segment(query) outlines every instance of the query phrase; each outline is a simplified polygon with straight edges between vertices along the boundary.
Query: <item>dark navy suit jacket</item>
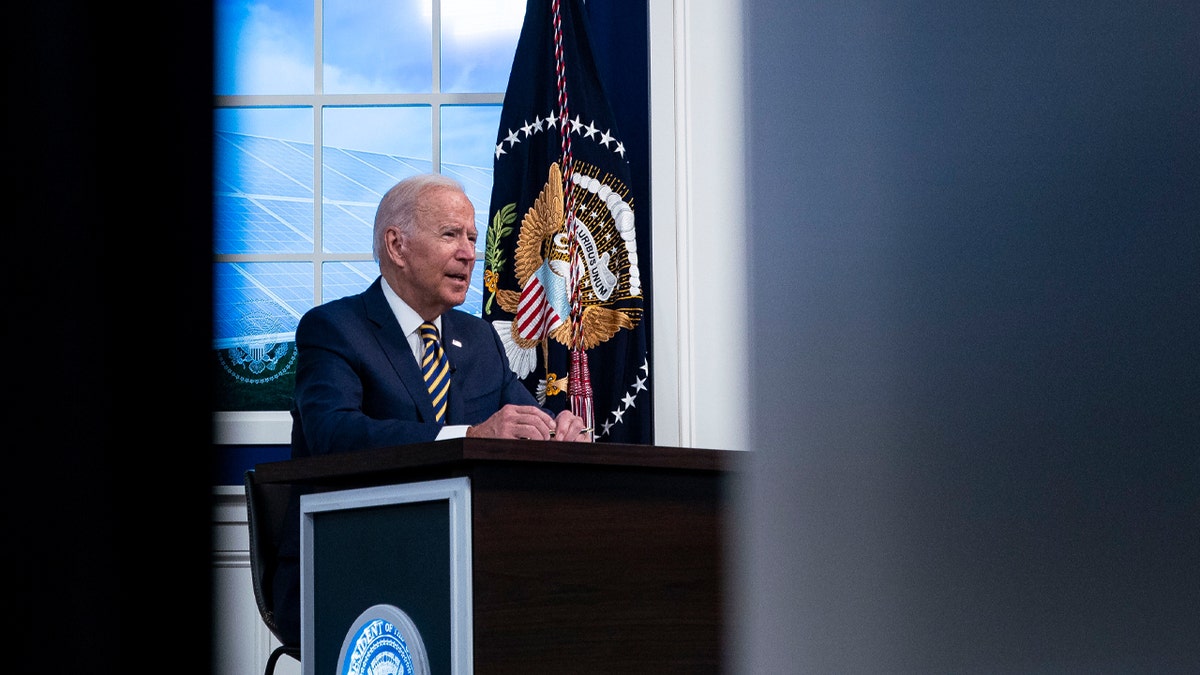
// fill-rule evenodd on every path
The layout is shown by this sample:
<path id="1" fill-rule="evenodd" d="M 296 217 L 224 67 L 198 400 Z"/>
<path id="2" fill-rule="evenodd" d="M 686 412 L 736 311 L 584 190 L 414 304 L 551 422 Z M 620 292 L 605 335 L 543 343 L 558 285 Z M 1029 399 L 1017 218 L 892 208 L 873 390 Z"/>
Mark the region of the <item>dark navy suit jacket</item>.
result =
<path id="1" fill-rule="evenodd" d="M 385 298 L 380 277 L 364 292 L 314 307 L 303 316 L 296 331 L 298 362 L 293 413 L 292 458 L 436 440 L 441 425 L 437 424 L 427 388 L 404 334 Z M 538 405 L 536 400 L 512 371 L 498 334 L 486 321 L 458 310 L 451 310 L 442 315 L 442 344 L 452 370 L 446 424 L 480 424 L 507 403 Z"/>
<path id="2" fill-rule="evenodd" d="M 404 333 L 384 296 L 379 277 L 364 292 L 313 307 L 301 318 L 296 331 L 298 366 L 293 407 L 292 458 L 434 441 L 442 425 L 436 422 L 430 396 Z M 538 405 L 537 400 L 513 373 L 498 334 L 485 320 L 453 308 L 442 315 L 441 340 L 452 370 L 446 424 L 480 424 L 506 404 Z M 278 566 L 271 584 L 275 614 L 286 644 L 299 645 L 299 490 L 288 511 L 288 526 L 278 552 Z"/>

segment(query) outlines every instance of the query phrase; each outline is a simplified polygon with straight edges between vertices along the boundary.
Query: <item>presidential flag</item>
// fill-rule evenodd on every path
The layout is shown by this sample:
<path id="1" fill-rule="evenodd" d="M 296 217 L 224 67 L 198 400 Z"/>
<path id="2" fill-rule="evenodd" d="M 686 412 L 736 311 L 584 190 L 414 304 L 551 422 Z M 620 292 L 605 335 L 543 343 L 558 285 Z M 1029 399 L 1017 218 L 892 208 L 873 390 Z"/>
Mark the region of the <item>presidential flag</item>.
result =
<path id="1" fill-rule="evenodd" d="M 639 268 L 637 229 L 638 196 L 631 193 L 630 163 L 598 73 L 589 41 L 586 11 L 579 0 L 528 0 L 498 129 L 485 256 L 483 317 L 491 322 L 505 344 L 512 368 L 545 407 L 555 411 L 570 408 L 585 418 L 599 441 L 653 444 L 650 366 L 644 309 L 648 304 Z"/>

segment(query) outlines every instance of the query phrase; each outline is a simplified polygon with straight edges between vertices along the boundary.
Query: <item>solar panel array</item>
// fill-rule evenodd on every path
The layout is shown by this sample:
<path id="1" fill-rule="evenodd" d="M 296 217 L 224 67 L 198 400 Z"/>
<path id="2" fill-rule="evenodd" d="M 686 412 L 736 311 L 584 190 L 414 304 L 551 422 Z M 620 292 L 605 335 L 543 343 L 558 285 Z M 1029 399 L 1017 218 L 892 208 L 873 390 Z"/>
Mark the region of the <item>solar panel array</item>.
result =
<path id="1" fill-rule="evenodd" d="M 432 161 L 355 150 L 322 147 L 320 230 L 318 234 L 314 195 L 314 156 L 312 144 L 221 131 L 215 133 L 214 218 L 214 254 L 221 256 L 279 256 L 282 260 L 214 263 L 214 348 L 221 349 L 240 344 L 292 341 L 300 316 L 316 302 L 314 261 L 319 239 L 322 255 L 370 256 L 374 212 L 384 193 L 402 178 L 432 170 Z M 361 292 L 379 273 L 373 260 L 322 263 L 320 297 L 325 301 Z M 442 163 L 441 172 L 461 180 L 475 208 L 481 255 L 484 246 L 493 168 Z M 470 293 L 460 309 L 479 315 L 482 307 L 482 263 L 476 264 Z"/>

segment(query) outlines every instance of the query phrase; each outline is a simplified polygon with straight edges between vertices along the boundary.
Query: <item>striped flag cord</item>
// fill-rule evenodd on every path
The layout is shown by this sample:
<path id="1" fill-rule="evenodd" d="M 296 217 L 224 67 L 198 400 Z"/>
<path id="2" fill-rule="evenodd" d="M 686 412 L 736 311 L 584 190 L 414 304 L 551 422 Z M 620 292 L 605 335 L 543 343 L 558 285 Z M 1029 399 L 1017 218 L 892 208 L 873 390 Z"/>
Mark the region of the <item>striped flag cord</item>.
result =
<path id="1" fill-rule="evenodd" d="M 563 169 L 564 218 L 568 229 L 569 253 L 569 266 L 568 289 L 570 296 L 571 336 L 571 368 L 568 389 L 572 412 L 584 420 L 585 426 L 592 427 L 594 418 L 592 390 L 586 352 L 582 348 L 582 307 L 579 288 L 580 268 L 576 220 L 573 216 L 573 161 L 569 128 L 569 108 L 564 51 L 563 47 L 560 0 L 552 0 L 559 121 L 561 144 L 561 161 Z"/>

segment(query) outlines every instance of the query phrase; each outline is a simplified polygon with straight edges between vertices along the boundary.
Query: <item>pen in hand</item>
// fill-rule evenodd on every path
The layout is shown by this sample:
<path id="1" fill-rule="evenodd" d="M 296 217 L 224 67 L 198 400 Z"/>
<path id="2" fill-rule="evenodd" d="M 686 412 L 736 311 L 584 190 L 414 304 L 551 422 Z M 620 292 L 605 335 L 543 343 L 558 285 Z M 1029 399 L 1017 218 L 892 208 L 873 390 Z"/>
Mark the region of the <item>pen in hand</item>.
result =
<path id="1" fill-rule="evenodd" d="M 585 427 L 579 431 L 579 434 L 589 433 L 594 429 L 591 427 Z M 554 431 L 551 431 L 549 435 L 550 438 L 555 438 L 556 434 Z"/>

